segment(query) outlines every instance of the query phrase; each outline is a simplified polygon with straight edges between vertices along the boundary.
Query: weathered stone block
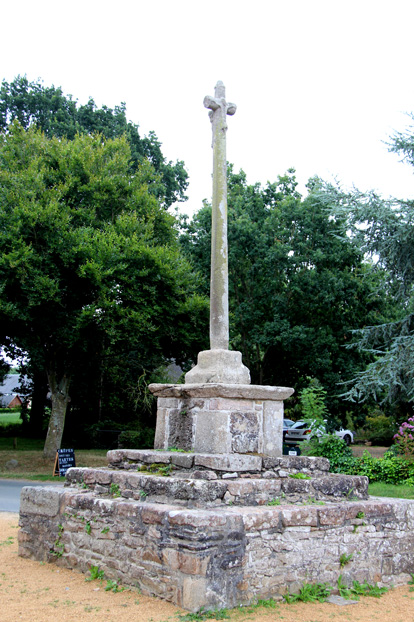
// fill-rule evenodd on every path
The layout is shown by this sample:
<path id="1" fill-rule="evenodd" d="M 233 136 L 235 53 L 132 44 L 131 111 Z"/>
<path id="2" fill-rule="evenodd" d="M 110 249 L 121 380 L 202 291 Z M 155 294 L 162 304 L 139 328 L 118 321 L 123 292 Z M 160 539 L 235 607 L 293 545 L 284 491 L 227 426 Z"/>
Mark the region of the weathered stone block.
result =
<path id="1" fill-rule="evenodd" d="M 194 451 L 204 453 L 227 454 L 231 449 L 231 440 L 229 434 L 229 418 L 227 413 L 216 411 L 210 411 L 208 412 L 199 412 L 196 416 L 196 423 L 194 439 Z"/>
<path id="2" fill-rule="evenodd" d="M 254 412 L 231 412 L 230 418 L 231 452 L 240 453 L 258 452 L 259 432 L 260 432 L 258 415 Z"/>
<path id="3" fill-rule="evenodd" d="M 60 510 L 60 504 L 63 493 L 64 492 L 54 487 L 24 487 L 21 492 L 20 499 L 20 512 L 23 514 L 34 514 L 52 517 L 57 516 Z"/>

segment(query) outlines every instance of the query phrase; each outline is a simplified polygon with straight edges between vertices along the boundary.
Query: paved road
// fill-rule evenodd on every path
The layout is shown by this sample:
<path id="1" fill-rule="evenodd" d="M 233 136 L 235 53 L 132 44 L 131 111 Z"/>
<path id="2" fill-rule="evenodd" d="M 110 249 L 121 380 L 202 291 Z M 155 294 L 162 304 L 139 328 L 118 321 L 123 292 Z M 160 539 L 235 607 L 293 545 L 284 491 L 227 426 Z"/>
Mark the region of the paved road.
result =
<path id="1" fill-rule="evenodd" d="M 20 495 L 21 489 L 25 486 L 38 486 L 59 485 L 63 485 L 62 483 L 42 482 L 23 480 L 0 479 L 0 512 L 19 512 L 20 504 Z"/>

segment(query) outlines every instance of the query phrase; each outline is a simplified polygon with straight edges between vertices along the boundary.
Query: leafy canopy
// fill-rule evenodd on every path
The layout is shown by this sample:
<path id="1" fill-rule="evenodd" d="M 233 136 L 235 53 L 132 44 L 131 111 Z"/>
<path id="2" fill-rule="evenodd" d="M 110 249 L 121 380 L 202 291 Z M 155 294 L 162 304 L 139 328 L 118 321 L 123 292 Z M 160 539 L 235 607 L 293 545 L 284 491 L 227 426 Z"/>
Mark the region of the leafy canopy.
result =
<path id="1" fill-rule="evenodd" d="M 41 81 L 29 82 L 26 76 L 19 76 L 10 83 L 3 80 L 0 90 L 0 130 L 5 131 L 12 121 L 17 120 L 25 130 L 34 125 L 43 130 L 46 136 L 73 139 L 78 134 L 89 134 L 100 133 L 108 139 L 118 138 L 126 136 L 130 149 L 130 171 L 134 173 L 146 158 L 151 163 L 158 175 L 151 180 L 151 191 L 166 208 L 176 201 L 185 201 L 185 192 L 188 185 L 188 176 L 182 161 L 167 162 L 161 151 L 161 144 L 153 131 L 147 136 L 141 137 L 137 125 L 126 119 L 126 104 L 122 103 L 113 109 L 106 106 L 98 108 L 91 97 L 85 105 L 78 105 L 77 100 L 73 100 L 71 95 L 64 95 L 61 87 L 45 87 Z"/>
<path id="2" fill-rule="evenodd" d="M 346 396 L 351 400 L 361 401 L 371 397 L 381 401 L 414 400 L 414 300 L 413 294 L 414 278 L 414 200 L 384 199 L 374 192 L 364 193 L 357 190 L 346 192 L 338 186 L 325 185 L 320 194 L 320 199 L 331 213 L 346 220 L 348 233 L 352 235 L 354 242 L 371 261 L 372 271 L 381 276 L 378 293 L 385 297 L 392 296 L 398 303 L 388 321 L 374 325 L 369 323 L 355 333 L 355 342 L 353 346 L 361 352 L 369 354 L 375 358 L 368 367 L 356 376 Z M 414 125 L 402 133 L 396 133 L 391 139 L 390 150 L 400 154 L 403 160 L 414 165 Z"/>

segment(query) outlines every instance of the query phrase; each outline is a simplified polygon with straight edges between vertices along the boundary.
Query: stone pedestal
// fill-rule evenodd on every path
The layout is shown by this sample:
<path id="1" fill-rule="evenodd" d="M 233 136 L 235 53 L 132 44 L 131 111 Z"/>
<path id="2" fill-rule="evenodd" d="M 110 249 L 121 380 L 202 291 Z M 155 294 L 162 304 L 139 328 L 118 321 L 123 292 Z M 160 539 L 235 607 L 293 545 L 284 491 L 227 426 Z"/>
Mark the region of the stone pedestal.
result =
<path id="1" fill-rule="evenodd" d="M 196 366 L 191 369 L 185 376 L 185 380 L 186 384 L 214 383 L 241 384 L 245 385 L 250 384 L 250 373 L 248 369 L 242 362 L 242 356 L 240 352 L 218 348 L 199 352 Z"/>
<path id="2" fill-rule="evenodd" d="M 292 388 L 236 384 L 203 383 L 178 385 L 168 384 L 153 384 L 148 387 L 158 399 L 155 448 L 166 450 L 172 447 L 197 453 L 226 454 L 236 453 L 241 454 L 256 453 L 274 457 L 282 456 L 283 408 L 283 400 L 289 397 L 293 392 Z"/>

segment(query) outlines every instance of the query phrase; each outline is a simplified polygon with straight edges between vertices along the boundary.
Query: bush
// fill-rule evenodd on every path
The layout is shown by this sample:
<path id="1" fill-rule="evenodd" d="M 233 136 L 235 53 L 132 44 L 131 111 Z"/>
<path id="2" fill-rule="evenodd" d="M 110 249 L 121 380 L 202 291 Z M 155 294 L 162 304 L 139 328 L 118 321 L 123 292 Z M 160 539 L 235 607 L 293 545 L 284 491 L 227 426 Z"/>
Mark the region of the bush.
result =
<path id="1" fill-rule="evenodd" d="M 412 461 L 414 460 L 414 417 L 410 417 L 406 422 L 402 423 L 394 437 L 395 442 L 398 453 L 404 456 L 407 460 Z"/>
<path id="2" fill-rule="evenodd" d="M 350 449 L 343 440 L 334 435 L 327 435 L 321 438 L 315 437 L 302 446 L 303 452 L 308 455 L 326 457 L 330 462 L 330 471 L 338 473 L 353 475 L 367 476 L 371 482 L 381 482 L 389 484 L 401 484 L 414 482 L 414 461 L 408 461 L 392 452 L 387 452 L 383 458 L 374 458 L 366 450 L 362 457 L 354 458 Z"/>
<path id="3" fill-rule="evenodd" d="M 144 428 L 139 431 L 127 430 L 120 433 L 118 437 L 118 448 L 137 449 L 154 448 L 154 440 L 155 430 L 148 428 Z"/>
<path id="4" fill-rule="evenodd" d="M 303 454 L 316 456 L 328 458 L 330 462 L 331 471 L 339 473 L 347 473 L 352 468 L 354 459 L 351 450 L 343 439 L 333 434 L 328 434 L 321 437 L 313 437 L 302 446 Z"/>
<path id="5" fill-rule="evenodd" d="M 363 428 L 358 430 L 356 436 L 358 442 L 369 441 L 374 445 L 389 446 L 393 443 L 393 439 L 396 428 L 395 422 L 379 410 L 373 412 L 372 416 L 367 416 L 365 424 Z"/>

